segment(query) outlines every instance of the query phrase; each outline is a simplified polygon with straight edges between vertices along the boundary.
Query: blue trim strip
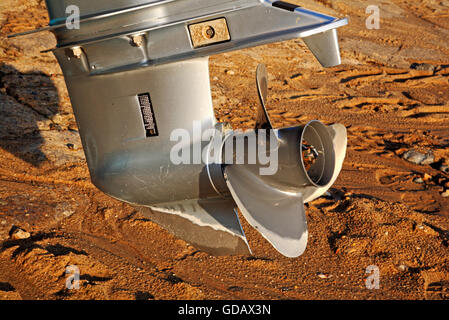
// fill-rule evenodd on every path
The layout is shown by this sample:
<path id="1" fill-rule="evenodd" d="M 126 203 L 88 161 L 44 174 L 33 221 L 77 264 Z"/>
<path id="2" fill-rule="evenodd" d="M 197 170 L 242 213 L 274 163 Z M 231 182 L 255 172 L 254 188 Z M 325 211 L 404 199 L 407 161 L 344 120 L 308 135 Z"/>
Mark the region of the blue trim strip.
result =
<path id="1" fill-rule="evenodd" d="M 302 8 L 303 7 L 297 7 L 295 10 L 295 12 L 303 13 L 318 17 L 329 21 L 333 21 L 337 19 L 336 18 L 323 14 L 317 12 Z"/>

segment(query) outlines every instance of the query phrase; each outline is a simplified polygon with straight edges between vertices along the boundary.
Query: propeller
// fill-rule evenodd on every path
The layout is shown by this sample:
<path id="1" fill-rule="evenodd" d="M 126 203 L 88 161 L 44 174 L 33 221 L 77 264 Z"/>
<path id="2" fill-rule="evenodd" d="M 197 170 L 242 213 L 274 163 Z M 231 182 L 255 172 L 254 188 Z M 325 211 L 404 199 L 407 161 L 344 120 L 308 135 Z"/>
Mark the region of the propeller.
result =
<path id="1" fill-rule="evenodd" d="M 267 128 L 275 139 L 270 139 L 265 135 L 257 135 L 257 141 L 258 147 L 269 151 L 270 155 L 277 154 L 277 170 L 270 175 L 263 175 L 260 170 L 264 166 L 259 162 L 252 164 L 248 163 L 227 165 L 224 169 L 224 178 L 234 200 L 248 223 L 253 227 L 282 254 L 288 257 L 297 257 L 304 253 L 307 245 L 308 233 L 304 203 L 312 200 L 326 192 L 335 181 L 341 170 L 346 150 L 346 129 L 343 125 L 326 126 L 321 122 L 314 120 L 302 126 L 278 129 L 273 129 L 266 109 L 268 92 L 266 69 L 264 65 L 259 65 L 256 73 L 257 85 L 261 106 L 258 113 L 262 115 L 262 121 L 257 123 L 257 128 Z M 248 132 L 236 132 L 227 138 L 232 139 L 236 145 L 243 140 L 247 139 Z"/>

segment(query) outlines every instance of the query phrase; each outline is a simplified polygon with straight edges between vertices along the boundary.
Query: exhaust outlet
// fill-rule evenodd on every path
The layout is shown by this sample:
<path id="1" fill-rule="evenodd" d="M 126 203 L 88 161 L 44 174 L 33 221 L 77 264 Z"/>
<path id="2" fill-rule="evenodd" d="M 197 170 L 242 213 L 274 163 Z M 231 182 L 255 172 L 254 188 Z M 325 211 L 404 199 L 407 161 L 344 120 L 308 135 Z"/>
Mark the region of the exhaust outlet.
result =
<path id="1" fill-rule="evenodd" d="M 334 147 L 330 135 L 325 126 L 321 122 L 313 121 L 307 124 L 303 129 L 301 133 L 300 146 L 300 150 L 302 151 L 301 162 L 305 175 L 312 186 L 319 187 L 325 186 L 331 181 L 335 168 L 335 156 Z"/>
<path id="2" fill-rule="evenodd" d="M 231 131 L 229 126 L 216 120 L 211 99 L 208 58 L 211 55 L 289 39 L 302 38 L 319 62 L 326 67 L 341 63 L 336 29 L 347 24 L 347 19 L 338 19 L 281 1 L 258 0 L 46 0 L 51 21 L 48 27 L 11 36 L 23 35 L 50 29 L 57 38 L 57 47 L 52 50 L 62 68 L 76 118 L 92 181 L 99 189 L 112 197 L 131 204 L 145 215 L 171 232 L 201 249 L 216 255 L 243 254 L 251 253 L 237 213 L 238 207 L 247 221 L 262 234 L 279 252 L 289 257 L 297 257 L 304 252 L 307 242 L 307 226 L 304 204 L 322 195 L 335 181 L 340 173 L 346 150 L 346 128 L 342 125 L 326 126 L 318 121 L 312 121 L 302 126 L 274 129 L 267 110 L 268 90 L 266 69 L 262 64 L 257 68 L 256 81 L 261 103 L 256 127 L 250 132 Z M 249 135 L 255 135 L 255 149 L 265 156 L 254 161 L 233 161 L 251 156 L 254 150 L 248 145 L 240 151 L 233 147 L 226 149 L 230 142 L 244 145 Z M 80 8 L 80 28 L 67 28 L 65 11 L 70 4 Z M 267 166 L 266 157 L 276 158 L 272 166 Z"/>
<path id="3" fill-rule="evenodd" d="M 308 123 L 304 126 L 270 130 L 275 139 L 267 139 L 265 135 L 260 136 L 254 131 L 235 134 L 228 138 L 234 140 L 235 145 L 243 145 L 247 140 L 249 145 L 249 137 L 256 137 L 259 149 L 268 150 L 271 156 L 275 152 L 277 163 L 276 168 L 262 172 L 263 164 L 251 162 L 247 148 L 244 157 L 235 163 L 225 165 L 224 176 L 233 199 L 247 221 L 263 235 L 279 252 L 288 257 L 297 257 L 304 252 L 307 242 L 307 223 L 305 213 L 304 203 L 322 195 L 333 183 L 341 170 L 342 158 L 338 159 L 335 149 L 345 147 L 332 139 L 333 127 L 328 127 L 316 120 Z M 337 140 L 346 140 L 346 133 L 344 127 Z M 240 151 L 234 147 L 234 152 Z"/>

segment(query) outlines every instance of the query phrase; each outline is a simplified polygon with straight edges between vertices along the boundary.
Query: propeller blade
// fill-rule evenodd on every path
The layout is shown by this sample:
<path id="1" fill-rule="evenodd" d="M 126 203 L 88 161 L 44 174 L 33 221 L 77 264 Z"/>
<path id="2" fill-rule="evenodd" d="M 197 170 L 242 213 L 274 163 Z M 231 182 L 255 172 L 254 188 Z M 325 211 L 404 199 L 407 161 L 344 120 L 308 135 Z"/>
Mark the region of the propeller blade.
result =
<path id="1" fill-rule="evenodd" d="M 243 165 L 230 165 L 225 168 L 225 172 L 228 188 L 246 220 L 283 255 L 294 258 L 300 256 L 306 249 L 308 235 L 306 218 L 302 195 L 301 193 L 295 193 L 283 192 L 267 184 Z"/>
<path id="2" fill-rule="evenodd" d="M 257 120 L 256 125 L 256 129 L 269 129 L 273 128 L 272 124 L 269 118 L 269 115 L 267 111 L 266 106 L 268 98 L 268 77 L 266 68 L 264 64 L 259 64 L 256 71 L 256 81 L 258 92 L 260 103 L 260 107 L 258 110 Z"/>

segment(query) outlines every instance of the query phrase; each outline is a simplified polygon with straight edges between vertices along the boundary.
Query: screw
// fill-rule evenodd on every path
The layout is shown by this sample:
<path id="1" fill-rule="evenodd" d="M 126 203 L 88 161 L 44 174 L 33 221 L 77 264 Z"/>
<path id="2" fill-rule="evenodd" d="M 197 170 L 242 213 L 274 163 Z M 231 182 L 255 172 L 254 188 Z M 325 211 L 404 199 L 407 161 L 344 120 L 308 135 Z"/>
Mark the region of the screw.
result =
<path id="1" fill-rule="evenodd" d="M 213 27 L 209 26 L 207 28 L 206 26 L 205 33 L 205 37 L 209 39 L 212 39 L 215 35 L 215 31 Z"/>

